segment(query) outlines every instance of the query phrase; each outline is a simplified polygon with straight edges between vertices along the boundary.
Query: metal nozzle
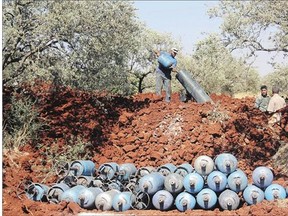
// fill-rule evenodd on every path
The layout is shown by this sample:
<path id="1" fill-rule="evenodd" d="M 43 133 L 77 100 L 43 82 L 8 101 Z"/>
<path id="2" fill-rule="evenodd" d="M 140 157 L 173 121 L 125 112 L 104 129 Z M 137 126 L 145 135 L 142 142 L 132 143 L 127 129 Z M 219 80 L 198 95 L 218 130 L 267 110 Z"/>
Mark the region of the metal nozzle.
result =
<path id="1" fill-rule="evenodd" d="M 85 197 L 81 196 L 79 196 L 80 206 L 83 206 L 84 205 Z"/>
<path id="2" fill-rule="evenodd" d="M 279 197 L 279 193 L 275 191 L 274 190 L 273 195 L 274 199 L 278 199 Z"/>
<path id="3" fill-rule="evenodd" d="M 262 174 L 259 176 L 260 180 L 264 180 L 265 178 L 265 174 Z"/>
<path id="4" fill-rule="evenodd" d="M 172 184 L 174 186 L 176 183 L 176 181 L 171 179 L 170 180 L 169 182 L 171 186 Z"/>
<path id="5" fill-rule="evenodd" d="M 208 200 L 209 202 L 209 195 L 205 194 L 204 196 L 203 194 L 203 201 L 207 202 Z"/>
<path id="6" fill-rule="evenodd" d="M 219 176 L 215 176 L 214 178 L 214 182 L 217 184 L 219 184 L 221 182 L 221 178 L 220 180 Z"/>
<path id="7" fill-rule="evenodd" d="M 185 199 L 184 201 L 183 199 L 182 206 L 187 206 L 188 205 L 188 201 Z"/>
<path id="8" fill-rule="evenodd" d="M 230 207 L 232 206 L 233 202 L 234 201 L 230 198 L 228 198 L 226 204 L 227 202 L 227 206 Z"/>
<path id="9" fill-rule="evenodd" d="M 252 192 L 251 196 L 253 199 L 257 199 L 258 195 L 258 193 L 254 191 L 255 192 Z"/>
<path id="10" fill-rule="evenodd" d="M 126 171 L 124 170 L 120 170 L 119 173 L 119 175 L 125 175 L 126 173 Z"/>
<path id="11" fill-rule="evenodd" d="M 242 182 L 240 178 L 236 178 L 238 179 L 235 179 L 235 183 L 237 186 L 241 185 Z"/>
<path id="12" fill-rule="evenodd" d="M 207 161 L 203 161 L 203 159 L 200 163 L 200 165 L 203 169 L 204 168 L 207 166 Z"/>
<path id="13" fill-rule="evenodd" d="M 194 186 L 195 186 L 196 182 L 194 179 L 192 180 L 190 180 L 189 183 L 191 187 Z"/>
<path id="14" fill-rule="evenodd" d="M 230 167 L 231 166 L 231 162 L 229 161 L 225 161 L 225 165 L 226 167 Z"/>
<path id="15" fill-rule="evenodd" d="M 159 203 L 164 203 L 165 198 L 164 197 L 160 197 L 162 198 L 159 198 Z"/>
<path id="16" fill-rule="evenodd" d="M 105 168 L 103 171 L 105 174 L 109 173 L 110 168 L 106 167 Z"/>
<path id="17" fill-rule="evenodd" d="M 105 204 L 105 202 L 106 201 L 103 200 L 99 201 L 99 202 L 97 206 L 98 206 L 98 209 L 103 209 L 103 208 Z"/>

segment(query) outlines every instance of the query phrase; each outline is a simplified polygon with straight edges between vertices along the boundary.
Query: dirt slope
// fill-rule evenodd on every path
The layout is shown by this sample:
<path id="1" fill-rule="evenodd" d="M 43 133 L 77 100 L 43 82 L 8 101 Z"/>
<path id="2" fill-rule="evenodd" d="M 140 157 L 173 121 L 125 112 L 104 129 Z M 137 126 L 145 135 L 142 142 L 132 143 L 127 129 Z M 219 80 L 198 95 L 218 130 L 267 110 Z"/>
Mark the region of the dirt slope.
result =
<path id="1" fill-rule="evenodd" d="M 150 93 L 136 95 L 132 97 L 108 97 L 102 94 L 77 91 L 68 88 L 51 86 L 40 82 L 33 86 L 25 86 L 17 90 L 37 99 L 36 107 L 39 111 L 39 119 L 46 123 L 45 129 L 41 133 L 41 139 L 36 143 L 28 143 L 21 148 L 13 150 L 3 149 L 3 215 L 75 215 L 80 212 L 87 212 L 74 203 L 51 204 L 31 201 L 24 196 L 19 199 L 16 195 L 17 187 L 21 181 L 29 179 L 34 182 L 42 182 L 49 185 L 56 181 L 57 177 L 52 171 L 55 164 L 51 152 L 59 151 L 65 154 L 68 145 L 72 148 L 76 148 L 77 137 L 81 137 L 87 144 L 83 153 L 87 158 L 71 158 L 71 160 L 82 159 L 89 159 L 94 161 L 97 169 L 101 163 L 113 161 L 119 163 L 132 162 L 138 167 L 150 165 L 155 167 L 170 162 L 176 165 L 186 162 L 193 164 L 196 158 L 201 155 L 207 155 L 213 158 L 218 154 L 228 152 L 234 154 L 239 161 L 239 166 L 250 177 L 254 168 L 263 165 L 271 167 L 275 174 L 275 181 L 284 186 L 288 186 L 287 177 L 280 166 L 273 165 L 272 157 L 280 147 L 288 144 L 288 114 L 284 113 L 281 125 L 272 129 L 267 126 L 267 115 L 253 108 L 254 98 L 235 99 L 225 95 L 210 95 L 214 103 L 198 104 L 192 101 L 185 103 L 179 101 L 178 94 L 174 93 L 170 105 Z M 247 206 L 246 204 L 237 210 L 229 212 L 216 208 L 210 211 L 196 210 L 181 213 L 176 210 L 165 212 L 153 210 L 138 211 L 132 210 L 124 213 L 132 215 L 258 215 L 288 215 L 288 199 L 275 202 L 264 201 L 254 206 Z M 3 107 L 4 113 L 10 106 L 11 89 L 4 89 L 3 94 L 4 103 Z M 101 213 L 95 209 L 88 212 Z M 68 141 L 73 136 L 74 140 Z"/>

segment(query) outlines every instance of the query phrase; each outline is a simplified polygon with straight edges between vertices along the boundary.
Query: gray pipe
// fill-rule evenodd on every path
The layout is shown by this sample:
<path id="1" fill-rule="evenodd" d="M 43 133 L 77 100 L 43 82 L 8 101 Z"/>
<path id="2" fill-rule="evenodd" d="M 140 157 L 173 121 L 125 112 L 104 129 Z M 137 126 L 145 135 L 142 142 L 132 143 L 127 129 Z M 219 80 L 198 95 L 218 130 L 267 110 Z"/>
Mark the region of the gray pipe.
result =
<path id="1" fill-rule="evenodd" d="M 180 70 L 176 75 L 177 80 L 181 83 L 188 93 L 199 103 L 212 102 L 212 100 L 207 94 L 197 81 L 193 79 L 190 73 L 186 71 Z"/>

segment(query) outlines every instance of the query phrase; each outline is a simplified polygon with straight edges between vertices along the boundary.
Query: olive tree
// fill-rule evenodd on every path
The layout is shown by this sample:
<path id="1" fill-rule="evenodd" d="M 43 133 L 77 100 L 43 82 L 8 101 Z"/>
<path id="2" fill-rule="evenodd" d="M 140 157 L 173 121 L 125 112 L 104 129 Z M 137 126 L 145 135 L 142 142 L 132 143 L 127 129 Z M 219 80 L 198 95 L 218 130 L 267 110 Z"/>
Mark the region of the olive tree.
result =
<path id="1" fill-rule="evenodd" d="M 135 9 L 131 2 L 121 1 L 51 1 L 13 0 L 3 2 L 3 51 L 2 59 L 3 71 L 3 84 L 14 82 L 21 82 L 30 79 L 38 78 L 48 80 L 50 79 L 68 85 L 85 89 L 91 89 L 106 90 L 111 92 L 124 93 L 129 92 L 128 69 L 129 53 L 133 50 L 135 45 L 134 41 L 139 37 L 139 22 L 135 15 Z"/>
<path id="2" fill-rule="evenodd" d="M 266 75 L 263 79 L 263 83 L 267 83 L 271 88 L 270 88 L 271 90 L 272 86 L 278 86 L 281 90 L 281 94 L 287 95 L 285 96 L 288 97 L 288 65 L 283 65 L 285 66 L 278 66 L 273 73 Z"/>
<path id="3" fill-rule="evenodd" d="M 223 38 L 227 46 L 232 50 L 242 50 L 246 52 L 248 56 L 254 56 L 257 52 L 284 53 L 287 57 L 288 49 L 288 1 L 266 1 L 257 0 L 253 1 L 222 1 L 215 7 L 210 9 L 209 13 L 211 17 L 223 18 L 223 22 L 221 26 Z"/>
<path id="4" fill-rule="evenodd" d="M 259 77 L 256 71 L 252 68 L 246 67 L 241 59 L 235 59 L 229 51 L 224 45 L 221 40 L 219 36 L 215 34 L 211 34 L 206 38 L 198 42 L 195 47 L 195 51 L 191 57 L 183 59 L 183 65 L 185 65 L 184 69 L 190 71 L 192 75 L 199 84 L 209 93 L 226 93 L 233 94 L 239 92 L 246 91 L 250 91 L 254 90 L 257 86 Z"/>

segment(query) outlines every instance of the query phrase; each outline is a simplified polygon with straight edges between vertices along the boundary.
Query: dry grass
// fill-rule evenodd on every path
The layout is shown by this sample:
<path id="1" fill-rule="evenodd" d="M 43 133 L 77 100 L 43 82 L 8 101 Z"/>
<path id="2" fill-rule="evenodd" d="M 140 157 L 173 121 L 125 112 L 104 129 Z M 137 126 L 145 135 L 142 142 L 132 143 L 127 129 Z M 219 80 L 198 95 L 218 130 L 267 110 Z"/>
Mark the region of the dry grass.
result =
<path id="1" fill-rule="evenodd" d="M 247 97 L 256 97 L 257 95 L 257 93 L 247 92 L 239 92 L 241 93 L 237 93 L 233 95 L 234 98 L 238 98 L 239 99 Z"/>

